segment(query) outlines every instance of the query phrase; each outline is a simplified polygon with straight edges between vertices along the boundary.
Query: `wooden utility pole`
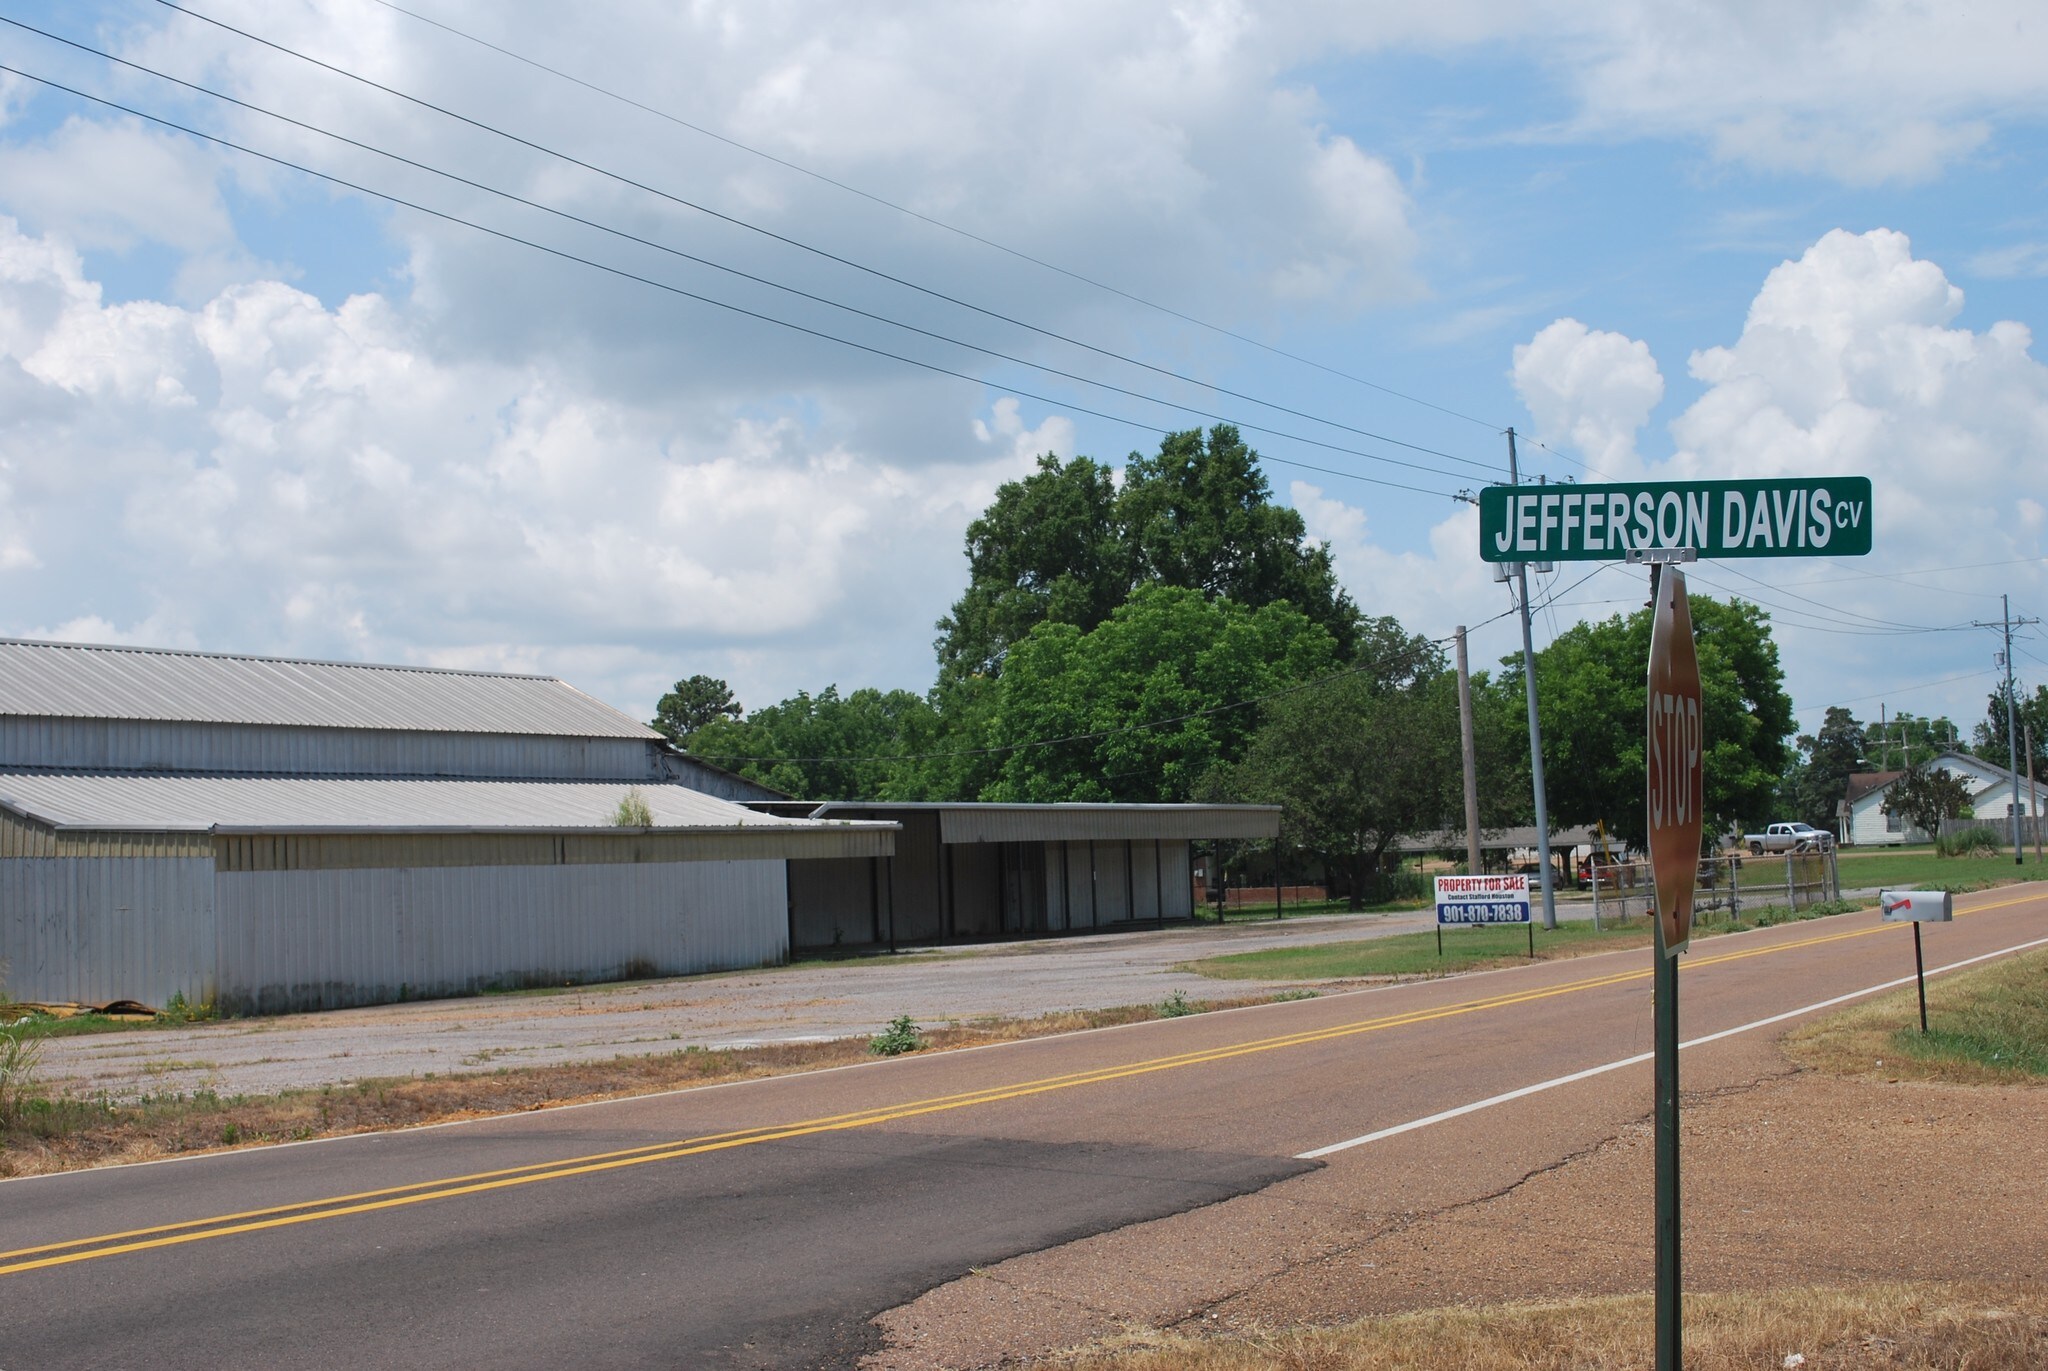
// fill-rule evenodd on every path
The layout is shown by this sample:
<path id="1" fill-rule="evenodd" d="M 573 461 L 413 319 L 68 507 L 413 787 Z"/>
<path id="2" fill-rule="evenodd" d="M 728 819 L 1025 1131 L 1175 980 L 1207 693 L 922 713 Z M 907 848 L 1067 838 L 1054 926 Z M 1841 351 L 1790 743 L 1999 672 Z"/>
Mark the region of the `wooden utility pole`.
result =
<path id="1" fill-rule="evenodd" d="M 1468 875 L 1478 875 L 1483 871 L 1478 817 L 1478 796 L 1476 770 L 1476 753 L 1468 658 L 1466 628 L 1461 624 L 1455 629 L 1456 659 L 1463 767 L 1463 785 Z"/>

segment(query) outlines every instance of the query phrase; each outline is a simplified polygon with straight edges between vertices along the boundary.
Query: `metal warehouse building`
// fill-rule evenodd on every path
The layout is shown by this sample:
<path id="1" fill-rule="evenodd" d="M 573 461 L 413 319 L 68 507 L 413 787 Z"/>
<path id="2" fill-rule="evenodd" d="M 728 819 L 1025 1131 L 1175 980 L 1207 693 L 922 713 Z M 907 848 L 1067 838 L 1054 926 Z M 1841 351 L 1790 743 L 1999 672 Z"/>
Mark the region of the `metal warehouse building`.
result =
<path id="1" fill-rule="evenodd" d="M 900 824 L 894 854 L 793 861 L 789 871 L 790 942 L 798 952 L 845 947 L 939 942 L 1105 929 L 1193 916 L 1190 841 L 1216 839 L 1275 839 L 1279 830 L 1278 807 L 1241 805 L 833 803 L 803 808 L 814 819 L 888 820 Z M 792 812 L 788 805 L 763 805 L 779 812 Z"/>
<path id="2" fill-rule="evenodd" d="M 485 988 L 738 968 L 782 960 L 789 952 L 789 860 L 876 861 L 893 852 L 893 823 L 789 819 L 733 804 L 770 793 L 676 753 L 654 732 L 555 678 L 0 640 L 0 963 L 12 998 L 43 1001 L 214 1000 L 226 1010 L 264 1012 L 332 1007 Z M 615 827 L 619 802 L 635 789 L 649 806 L 651 826 Z"/>

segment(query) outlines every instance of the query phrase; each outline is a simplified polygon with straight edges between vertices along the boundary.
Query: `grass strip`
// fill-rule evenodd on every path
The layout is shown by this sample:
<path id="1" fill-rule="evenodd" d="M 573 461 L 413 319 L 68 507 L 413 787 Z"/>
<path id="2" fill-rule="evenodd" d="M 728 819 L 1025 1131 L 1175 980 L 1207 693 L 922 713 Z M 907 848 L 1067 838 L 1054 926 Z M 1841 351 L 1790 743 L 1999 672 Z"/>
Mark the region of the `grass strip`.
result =
<path id="1" fill-rule="evenodd" d="M 2002 1084 L 2048 1079 L 2048 950 L 2039 950 L 1928 981 L 1928 1034 L 1920 1034 L 1915 988 L 1909 986 L 1871 1001 L 1846 1008 L 1795 1031 L 1786 1040 L 1786 1050 L 1804 1064 L 1838 1074 L 1968 1084 Z M 1940 925 L 1934 925 L 1928 941 L 1938 940 Z"/>
<path id="2" fill-rule="evenodd" d="M 1130 1331 L 1059 1359 L 1071 1371 L 1390 1371 L 1397 1367 L 1450 1371 L 1638 1371 L 1654 1363 L 1652 1302 L 1648 1294 L 1480 1307 L 1458 1307 L 1369 1319 L 1327 1328 L 1300 1328 L 1207 1338 L 1144 1330 Z M 1898 1371 L 1968 1368 L 1972 1371 L 2036 1371 L 2048 1363 L 2048 1294 L 2037 1282 L 2005 1284 L 1883 1284 L 1836 1289 L 1802 1288 L 1688 1295 L 1684 1301 L 1686 1371 L 1752 1371 L 1756 1368 L 1800 1367 Z"/>
<path id="3" fill-rule="evenodd" d="M 1215 979 L 1314 980 L 1435 976 L 1522 963 L 1529 960 L 1530 936 L 1525 925 L 1444 928 L 1440 955 L 1435 929 L 1360 940 L 1219 955 L 1182 964 L 1176 968 Z M 1652 930 L 1647 918 L 1620 920 L 1609 916 L 1597 933 L 1589 920 L 1560 920 L 1557 929 L 1534 928 L 1534 959 L 1553 960 L 1650 945 Z M 1791 911 L 1777 905 L 1745 910 L 1741 921 L 1716 918 L 1695 920 L 1694 939 L 1786 922 L 1803 921 L 1869 907 L 1867 901 L 1825 902 Z"/>

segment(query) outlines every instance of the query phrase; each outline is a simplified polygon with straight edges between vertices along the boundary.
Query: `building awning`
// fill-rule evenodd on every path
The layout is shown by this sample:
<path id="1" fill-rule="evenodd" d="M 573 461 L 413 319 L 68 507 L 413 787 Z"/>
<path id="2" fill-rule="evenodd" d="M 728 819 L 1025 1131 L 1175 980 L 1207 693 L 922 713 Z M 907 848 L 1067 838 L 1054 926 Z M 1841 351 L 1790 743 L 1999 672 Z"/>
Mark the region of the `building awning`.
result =
<path id="1" fill-rule="evenodd" d="M 818 806 L 810 812 L 813 819 L 854 818 L 894 819 L 919 814 L 938 815 L 941 841 L 948 844 L 1027 842 L 1156 840 L 1173 841 L 1228 839 L 1272 840 L 1279 835 L 1280 807 L 1263 805 L 900 803 L 835 802 Z"/>

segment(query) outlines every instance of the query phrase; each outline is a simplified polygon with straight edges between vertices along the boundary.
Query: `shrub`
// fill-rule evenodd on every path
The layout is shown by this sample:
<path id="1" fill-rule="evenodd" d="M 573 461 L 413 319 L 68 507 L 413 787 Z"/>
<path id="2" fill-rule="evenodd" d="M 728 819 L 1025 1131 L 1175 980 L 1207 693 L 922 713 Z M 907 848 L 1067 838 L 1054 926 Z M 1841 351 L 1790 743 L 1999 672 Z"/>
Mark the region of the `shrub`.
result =
<path id="1" fill-rule="evenodd" d="M 1175 989 L 1158 1007 L 1158 1012 L 1161 1018 L 1171 1018 L 1191 1015 L 1199 1012 L 1195 1005 L 1189 1001 L 1181 990 Z"/>
<path id="2" fill-rule="evenodd" d="M 917 1051 L 927 1046 L 911 1016 L 904 1014 L 895 1018 L 883 1032 L 869 1039 L 868 1051 L 873 1055 L 892 1056 Z"/>
<path id="3" fill-rule="evenodd" d="M 1997 829 L 1988 825 L 1980 824 L 1949 834 L 1937 836 L 1935 844 L 1937 855 L 1941 857 L 1996 856 L 2004 850 L 2004 836 Z"/>

